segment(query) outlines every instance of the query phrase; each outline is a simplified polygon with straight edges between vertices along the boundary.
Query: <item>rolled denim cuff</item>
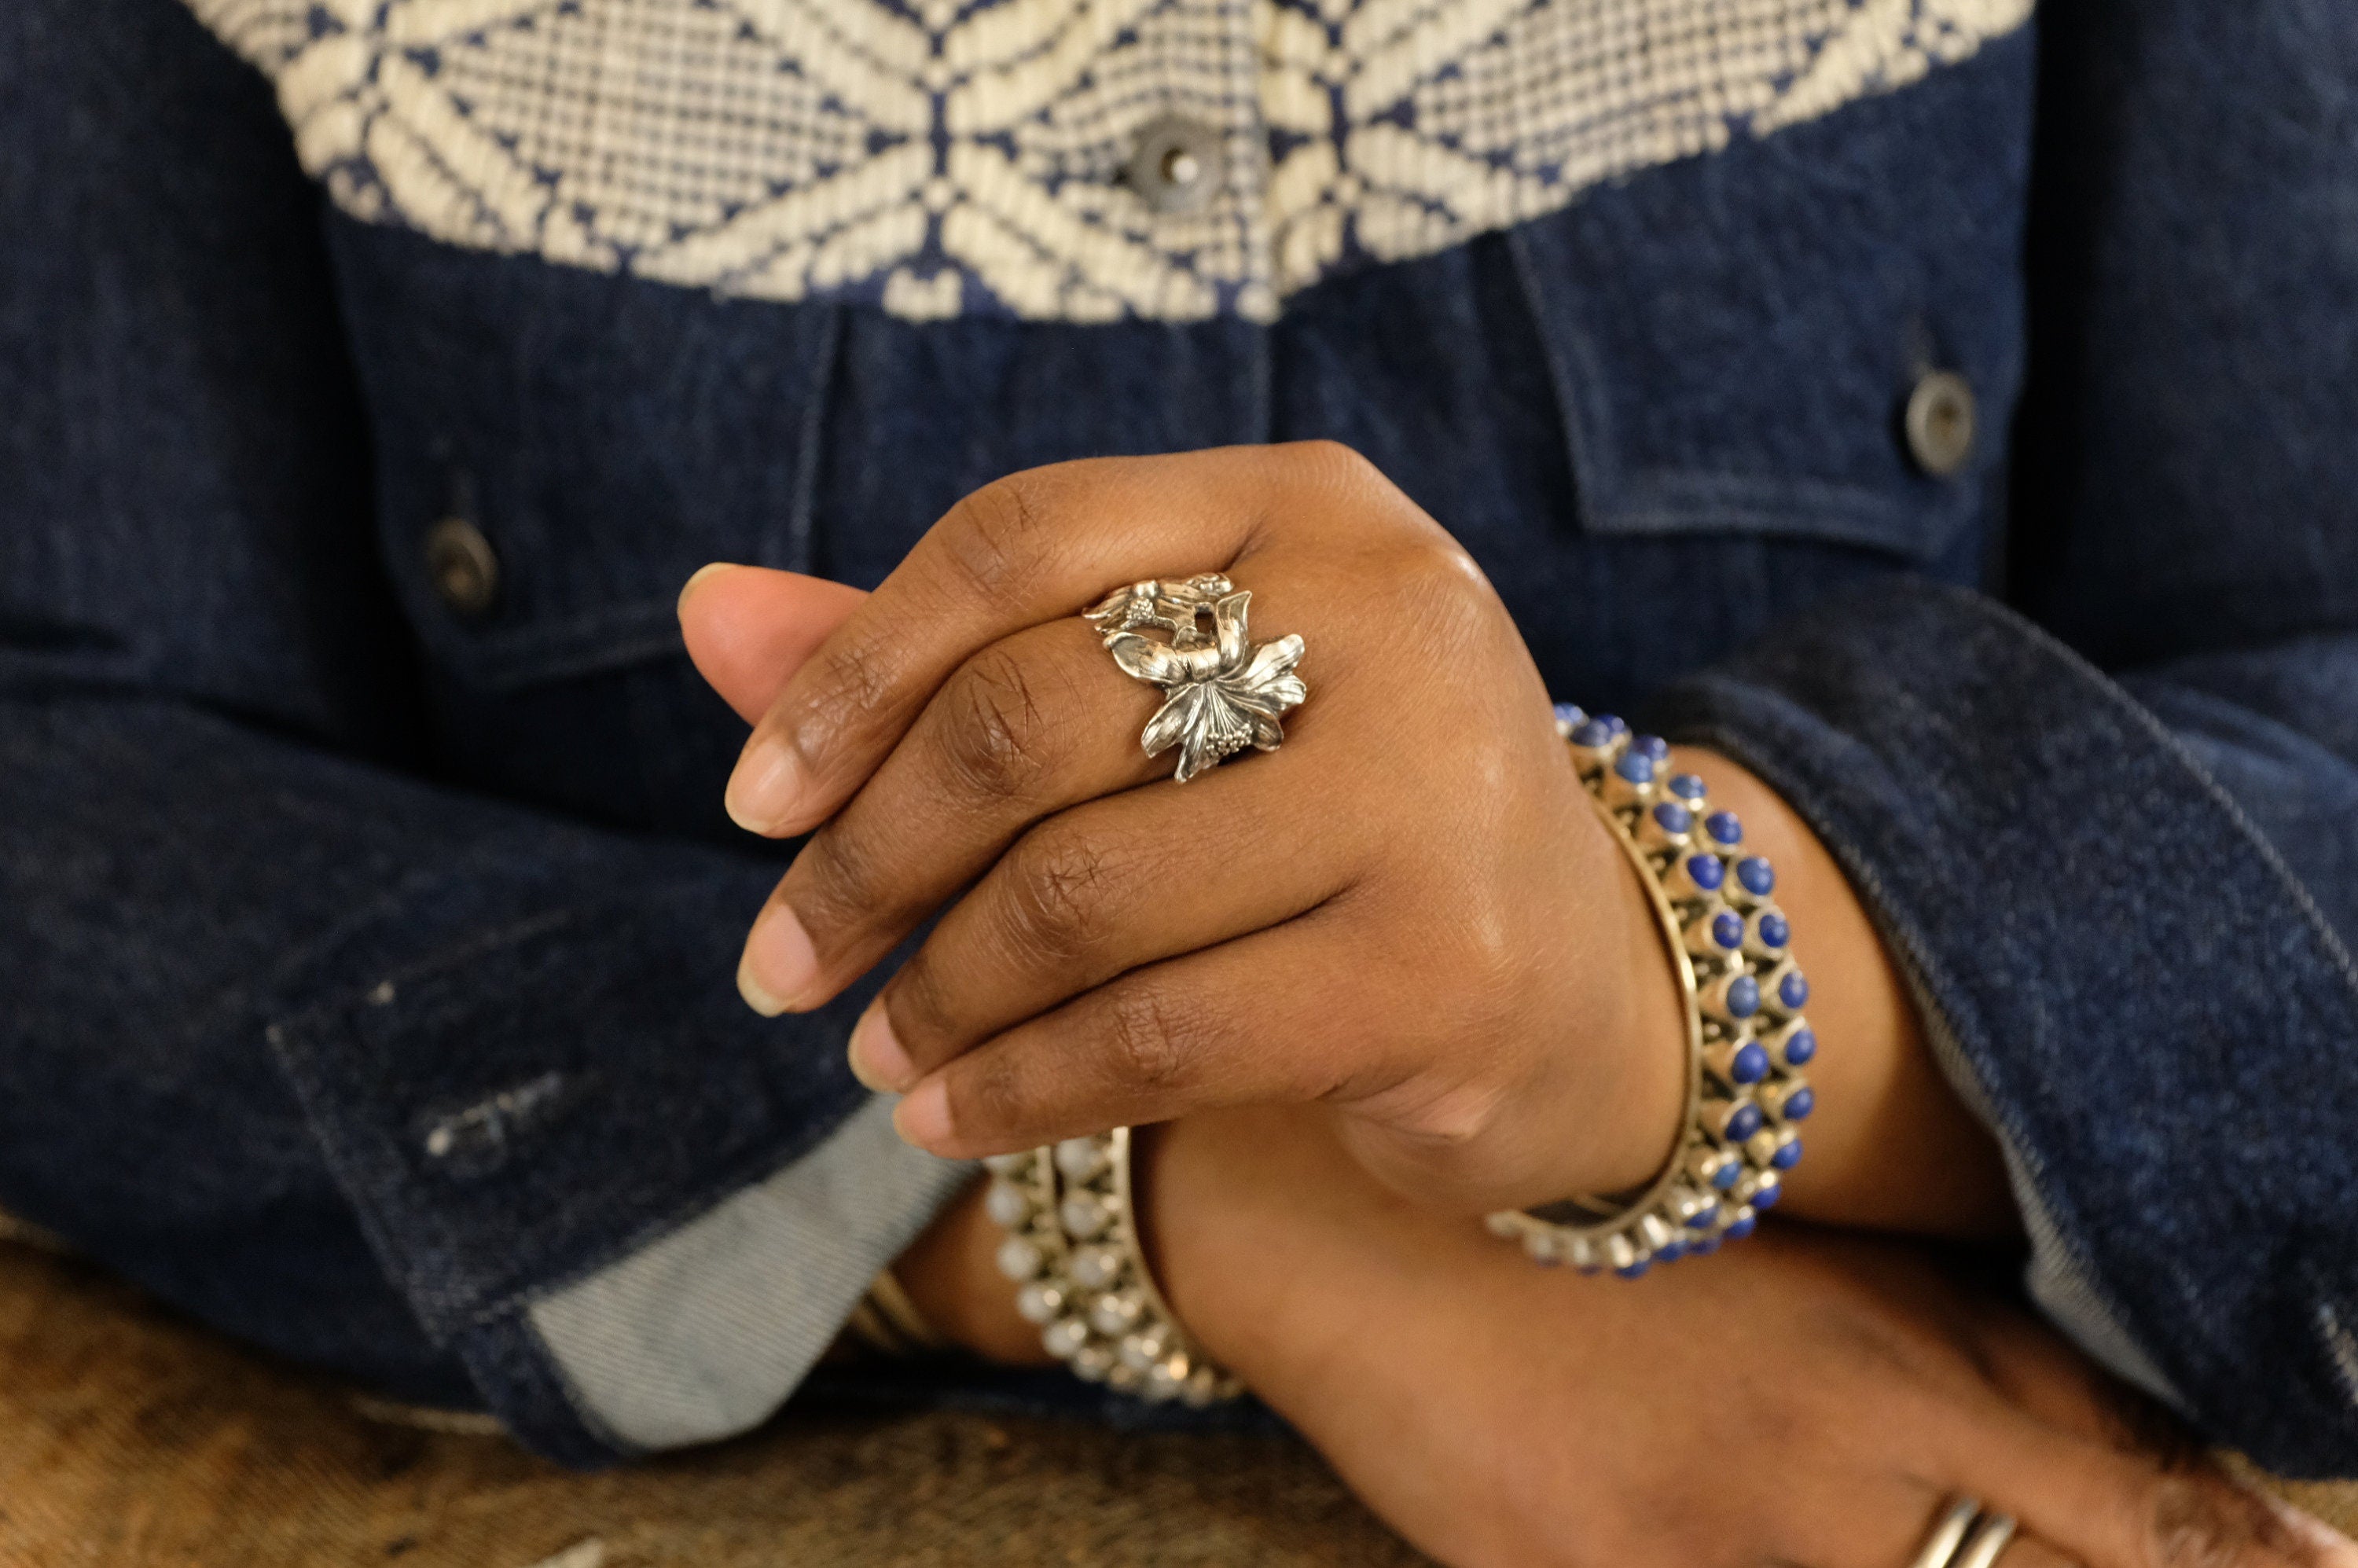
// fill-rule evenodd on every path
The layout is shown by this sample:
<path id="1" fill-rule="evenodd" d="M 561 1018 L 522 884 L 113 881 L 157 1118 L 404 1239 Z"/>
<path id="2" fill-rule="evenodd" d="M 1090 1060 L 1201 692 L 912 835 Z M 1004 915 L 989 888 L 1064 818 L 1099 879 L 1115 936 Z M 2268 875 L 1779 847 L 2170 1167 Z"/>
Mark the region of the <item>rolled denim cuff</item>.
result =
<path id="1" fill-rule="evenodd" d="M 641 1446 L 608 1426 L 552 1354 L 529 1308 L 635 1254 L 794 1165 L 870 1100 L 844 1065 L 842 1043 L 872 983 L 811 1014 L 765 1021 L 739 1000 L 731 971 L 743 930 L 774 880 L 775 867 L 706 850 L 552 834 L 494 848 L 449 874 L 406 886 L 308 958 L 307 973 L 338 978 L 330 999 L 275 1023 L 269 1038 L 381 1264 L 430 1336 L 465 1358 L 487 1401 L 527 1444 L 568 1463 L 596 1463 Z M 921 1225 L 939 1196 L 913 1189 L 898 1229 Z M 282 994 L 318 995 L 324 989 L 297 977 Z"/>
<path id="2" fill-rule="evenodd" d="M 2358 1456 L 2358 1169 L 2350 1118 L 2358 1092 L 2358 971 L 2315 902 L 2243 807 L 2176 735 L 2119 685 L 2029 622 L 1977 594 L 1913 581 L 1826 601 L 1743 655 L 1665 690 L 1650 715 L 1662 733 L 1719 749 L 1755 771 L 1809 821 L 1844 868 L 1921 996 L 1967 1096 L 2000 1137 L 2023 1190 L 2050 1302 L 2062 1280 L 2083 1311 L 2057 1314 L 2061 1325 L 2121 1366 L 2124 1342 L 2207 1433 L 2288 1474 L 2345 1472 Z"/>
<path id="3" fill-rule="evenodd" d="M 579 1405 L 617 1442 L 642 1453 L 712 1441 L 750 1429 L 776 1411 L 828 1347 L 877 1273 L 891 1263 L 937 1210 L 974 1178 L 976 1166 L 935 1157 L 901 1141 L 890 1120 L 891 1102 L 880 1097 L 854 1114 L 820 1145 L 763 1182 L 749 1186 L 631 1255 L 531 1304 L 530 1325 L 561 1368 Z"/>

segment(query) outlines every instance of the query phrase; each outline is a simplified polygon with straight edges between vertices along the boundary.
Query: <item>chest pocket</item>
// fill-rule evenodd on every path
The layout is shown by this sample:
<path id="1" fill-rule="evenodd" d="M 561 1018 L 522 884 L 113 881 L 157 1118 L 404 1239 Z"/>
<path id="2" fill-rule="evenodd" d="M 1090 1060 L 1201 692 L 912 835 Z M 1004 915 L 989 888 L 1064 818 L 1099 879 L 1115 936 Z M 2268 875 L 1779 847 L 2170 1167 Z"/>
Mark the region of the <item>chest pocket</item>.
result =
<path id="1" fill-rule="evenodd" d="M 438 244 L 405 232 L 336 221 L 339 271 L 376 441 L 379 526 L 391 576 L 433 667 L 475 692 L 502 693 L 621 668 L 680 651 L 674 605 L 686 577 L 709 560 L 799 566 L 809 544 L 808 467 L 836 328 L 834 308 L 725 301 L 709 295 Z"/>
<path id="2" fill-rule="evenodd" d="M 1606 187 L 1511 235 L 1549 352 L 1578 481 L 1580 526 L 1593 536 L 1746 535 L 1806 538 L 1874 547 L 1923 565 L 1942 555 L 1976 514 L 1989 515 L 2023 368 L 2022 243 L 2032 104 L 2031 28 L 1915 84 L 1858 102 L 1823 119 Z"/>

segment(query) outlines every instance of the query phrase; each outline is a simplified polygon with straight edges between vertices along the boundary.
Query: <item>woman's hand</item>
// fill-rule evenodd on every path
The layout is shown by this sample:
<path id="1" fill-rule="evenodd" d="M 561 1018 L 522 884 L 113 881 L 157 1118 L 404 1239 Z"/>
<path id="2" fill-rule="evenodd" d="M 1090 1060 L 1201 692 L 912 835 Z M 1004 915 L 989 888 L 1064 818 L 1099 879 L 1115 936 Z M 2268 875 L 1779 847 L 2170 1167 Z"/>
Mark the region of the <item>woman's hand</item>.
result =
<path id="1" fill-rule="evenodd" d="M 809 1005 L 838 989 L 936 905 L 975 885 L 864 1022 L 853 1059 L 870 1081 L 917 1090 L 903 1125 L 929 1148 L 965 1153 L 1221 1100 L 1323 1096 L 1345 1109 L 1344 1133 L 1374 1171 L 1408 1192 L 1468 1207 L 1613 1186 L 1648 1175 L 1670 1138 L 1681 1065 L 1671 977 L 1631 875 L 1577 794 L 1524 652 L 1494 598 L 1437 527 L 1349 455 L 1319 446 L 1051 469 L 985 492 L 940 524 L 866 611 L 859 590 L 772 570 L 709 568 L 682 596 L 682 624 L 700 670 L 758 730 L 737 784 L 740 813 L 788 832 L 849 794 L 762 916 L 741 974 L 757 1006 Z M 1799 958 L 1816 979 L 1821 1106 L 1786 1201 L 1793 1211 L 1839 1222 L 1965 1234 L 2011 1227 L 2013 1211 L 1995 1150 L 1920 1050 L 1906 991 L 1839 870 L 1803 824 L 1744 769 L 1705 752 L 1680 752 L 1777 863 Z M 1155 695 L 1125 677 L 1075 614 L 1109 559 L 1144 572 L 1163 549 L 1237 561 L 1268 632 L 1304 631 L 1312 695 L 1285 749 L 1174 788 L 1135 741 Z M 846 775 L 773 818 L 743 799 L 779 742 L 807 780 L 805 747 Z M 1201 516 L 1210 543 L 1097 540 L 1092 518 Z M 1073 586 L 983 596 L 1004 609 L 957 602 L 981 559 L 1014 581 L 1035 556 L 1036 572 Z M 955 650 L 1021 622 L 974 654 Z"/>
<path id="2" fill-rule="evenodd" d="M 2231 1484 L 2127 1393 L 2021 1313 L 1942 1271 L 1919 1249 L 1771 1223 L 1753 1243 L 1630 1283 L 1541 1270 L 1469 1227 L 1400 1200 L 1357 1170 L 1317 1112 L 1264 1108 L 1198 1117 L 1158 1130 L 1140 1145 L 1140 1175 L 1158 1282 L 1190 1329 L 1301 1431 L 1386 1522 L 1453 1568 L 1611 1564 L 1613 1568 L 1906 1568 L 1948 1498 L 1968 1494 L 2023 1522 L 2000 1568 L 2353 1568 L 2350 1544 Z M 1045 1359 L 990 1259 L 1001 1232 L 982 1215 L 978 1192 L 947 1212 L 896 1268 L 930 1318 L 979 1354 L 1034 1365 Z"/>
<path id="3" fill-rule="evenodd" d="M 1648 1179 L 1669 1148 L 1682 1094 L 1681 1030 L 1671 973 L 1636 881 L 1566 766 L 1546 692 L 1508 614 L 1469 558 L 1431 519 L 1347 449 L 1316 444 L 1066 464 L 996 482 L 956 507 L 793 676 L 762 717 L 730 787 L 732 815 L 773 837 L 816 830 L 752 930 L 741 974 L 748 998 L 768 1011 L 818 1006 L 949 906 L 854 1033 L 854 1065 L 872 1086 L 903 1092 L 903 1133 L 940 1154 L 976 1155 L 1223 1104 L 1319 1100 L 1335 1108 L 1353 1152 L 1389 1183 L 1466 1208 L 1536 1202 Z M 1161 695 L 1122 673 L 1078 611 L 1129 581 L 1217 570 L 1250 592 L 1253 636 L 1303 635 L 1308 701 L 1286 718 L 1286 744 L 1176 786 L 1139 741 Z"/>
<path id="4" fill-rule="evenodd" d="M 1917 1248 L 1771 1224 L 1752 1243 L 1629 1283 L 1538 1269 L 1472 1227 L 1401 1201 L 1354 1170 L 1318 1119 L 1296 1110 L 1257 1109 L 1190 1119 L 1156 1133 L 1145 1180 L 1161 1284 L 1184 1322 L 1314 1444 L 1372 1509 L 1452 1568 L 1609 1564 L 1614 1568 L 1906 1568 L 1949 1497 L 1968 1494 L 2023 1524 L 2000 1568 L 2266 1568 L 2358 1563 L 2348 1542 L 2232 1485 L 2042 1325 L 1941 1271 Z"/>

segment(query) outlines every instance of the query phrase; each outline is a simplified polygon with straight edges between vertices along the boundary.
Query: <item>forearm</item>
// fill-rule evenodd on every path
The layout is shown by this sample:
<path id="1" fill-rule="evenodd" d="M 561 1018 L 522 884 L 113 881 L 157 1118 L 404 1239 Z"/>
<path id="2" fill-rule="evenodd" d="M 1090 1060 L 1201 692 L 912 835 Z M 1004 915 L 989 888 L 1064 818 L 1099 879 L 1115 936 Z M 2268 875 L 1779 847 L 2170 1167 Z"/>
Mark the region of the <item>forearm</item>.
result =
<path id="1" fill-rule="evenodd" d="M 986 1214 L 982 1200 L 989 1180 L 979 1175 L 893 1262 L 892 1273 L 929 1325 L 957 1346 L 996 1363 L 1022 1366 L 1048 1366 L 1054 1361 L 1043 1346 L 1038 1327 L 1023 1319 L 1014 1309 L 1016 1288 L 999 1272 L 994 1257 L 1007 1233 Z"/>

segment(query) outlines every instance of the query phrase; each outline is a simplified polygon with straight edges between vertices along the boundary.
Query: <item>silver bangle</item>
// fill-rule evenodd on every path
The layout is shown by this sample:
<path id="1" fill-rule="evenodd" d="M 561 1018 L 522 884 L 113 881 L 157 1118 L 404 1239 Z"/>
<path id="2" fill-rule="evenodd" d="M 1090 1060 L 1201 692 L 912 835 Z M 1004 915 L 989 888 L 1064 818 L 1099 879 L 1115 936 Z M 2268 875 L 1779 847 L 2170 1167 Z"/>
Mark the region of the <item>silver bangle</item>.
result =
<path id="1" fill-rule="evenodd" d="M 1801 1157 L 1797 1124 L 1814 1109 L 1814 1095 L 1801 1069 L 1815 1054 L 1817 1040 L 1801 1013 L 1809 985 L 1789 957 L 1790 927 L 1771 901 L 1775 875 L 1765 860 L 1741 852 L 1742 827 L 1731 813 L 1711 811 L 1703 782 L 1692 774 L 1660 779 L 1669 749 L 1658 737 L 1633 737 L 1622 720 L 1560 705 L 1556 719 L 1589 798 L 1638 871 L 1670 951 L 1680 987 L 1687 1033 L 1685 1115 L 1671 1157 L 1652 1182 L 1633 1195 L 1613 1199 L 1580 1197 L 1537 1211 L 1505 1210 L 1488 1217 L 1493 1233 L 1520 1241 L 1535 1260 L 1635 1278 L 1653 1265 L 1706 1252 L 1747 1235 L 1782 1194 L 1782 1174 Z"/>
<path id="2" fill-rule="evenodd" d="M 1154 1284 L 1139 1240 L 1131 1189 L 1130 1128 L 1120 1129 L 983 1161 L 992 1177 L 985 1209 L 1010 1233 L 996 1255 L 1001 1272 L 1018 1284 L 1017 1311 L 1042 1328 L 1043 1346 L 1078 1376 L 1155 1402 L 1176 1400 L 1196 1407 L 1235 1398 L 1244 1390 L 1237 1379 L 1215 1364 L 1178 1319 Z"/>

